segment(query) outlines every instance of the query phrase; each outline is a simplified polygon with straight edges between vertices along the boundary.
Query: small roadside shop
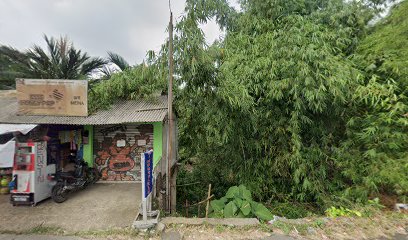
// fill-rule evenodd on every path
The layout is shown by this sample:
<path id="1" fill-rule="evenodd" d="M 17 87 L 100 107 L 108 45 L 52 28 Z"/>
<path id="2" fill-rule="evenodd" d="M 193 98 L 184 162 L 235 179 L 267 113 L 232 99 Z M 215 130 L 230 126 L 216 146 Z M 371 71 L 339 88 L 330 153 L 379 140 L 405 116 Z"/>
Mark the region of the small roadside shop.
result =
<path id="1" fill-rule="evenodd" d="M 162 198 L 160 191 L 165 188 L 164 178 L 165 180 L 166 165 L 164 160 L 166 156 L 167 136 L 167 96 L 158 96 L 153 100 L 149 101 L 143 100 L 121 101 L 115 102 L 109 110 L 101 110 L 88 116 L 87 107 L 87 81 L 73 80 L 32 80 L 22 79 L 17 81 L 17 91 L 0 91 L 0 104 L 4 106 L 0 116 L 0 124 L 34 124 L 38 126 L 27 134 L 20 134 L 14 135 L 18 143 L 36 142 L 46 142 L 46 159 L 47 165 L 55 165 L 56 170 L 65 168 L 67 161 L 67 156 L 73 152 L 84 159 L 88 164 L 98 169 L 102 175 L 101 182 L 126 181 L 141 182 L 141 153 L 154 149 L 153 170 L 154 178 L 158 183 L 154 192 L 154 197 Z M 178 150 L 174 147 L 174 156 Z M 170 141 L 177 142 L 175 138 Z M 39 179 L 47 177 L 44 175 Z"/>

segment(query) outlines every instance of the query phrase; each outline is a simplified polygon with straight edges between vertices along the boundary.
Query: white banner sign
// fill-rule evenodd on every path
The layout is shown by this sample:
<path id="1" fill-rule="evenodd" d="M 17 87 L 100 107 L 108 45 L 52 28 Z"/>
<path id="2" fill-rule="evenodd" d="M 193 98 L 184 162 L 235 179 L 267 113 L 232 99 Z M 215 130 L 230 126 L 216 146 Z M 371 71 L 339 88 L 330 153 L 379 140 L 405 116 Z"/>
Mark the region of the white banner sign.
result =
<path id="1" fill-rule="evenodd" d="M 25 135 L 38 125 L 30 124 L 0 124 L 0 135 L 8 133 L 19 132 L 20 132 Z"/>
<path id="2" fill-rule="evenodd" d="M 10 141 L 5 144 L 0 144 L 0 168 L 8 168 L 13 167 L 14 158 L 15 150 L 15 141 Z"/>

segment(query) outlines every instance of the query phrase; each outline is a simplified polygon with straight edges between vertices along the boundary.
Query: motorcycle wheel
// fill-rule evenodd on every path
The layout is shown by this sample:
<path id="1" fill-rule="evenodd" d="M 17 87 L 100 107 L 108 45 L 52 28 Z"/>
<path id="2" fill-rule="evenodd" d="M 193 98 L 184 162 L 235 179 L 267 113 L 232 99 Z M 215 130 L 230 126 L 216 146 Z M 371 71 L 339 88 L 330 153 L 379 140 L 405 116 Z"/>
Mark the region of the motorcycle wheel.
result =
<path id="1" fill-rule="evenodd" d="M 101 175 L 100 175 L 99 171 L 95 168 L 92 169 L 93 179 L 93 183 L 95 183 L 100 180 Z"/>
<path id="2" fill-rule="evenodd" d="M 63 187 L 64 189 L 64 184 L 62 183 L 58 183 L 54 186 L 53 186 L 51 194 L 51 198 L 52 198 L 54 202 L 58 203 L 62 203 L 62 202 L 66 201 L 67 197 L 66 196 L 66 192 L 64 192 Z"/>
<path id="3" fill-rule="evenodd" d="M 101 177 L 100 172 L 99 174 L 98 169 L 94 168 L 90 168 L 89 171 L 89 177 L 90 183 L 96 183 Z"/>

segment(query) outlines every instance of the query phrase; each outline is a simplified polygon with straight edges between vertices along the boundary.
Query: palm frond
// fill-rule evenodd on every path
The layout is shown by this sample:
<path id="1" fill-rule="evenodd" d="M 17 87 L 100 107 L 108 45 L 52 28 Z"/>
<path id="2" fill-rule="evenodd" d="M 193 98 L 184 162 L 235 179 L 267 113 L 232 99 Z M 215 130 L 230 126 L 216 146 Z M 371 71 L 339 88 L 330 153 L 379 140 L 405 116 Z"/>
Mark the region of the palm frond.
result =
<path id="1" fill-rule="evenodd" d="M 108 52 L 108 60 L 112 63 L 113 63 L 123 71 L 124 70 L 130 67 L 129 63 L 121 56 L 118 54 L 112 52 Z"/>
<path id="2" fill-rule="evenodd" d="M 100 72 L 103 76 L 104 79 L 110 79 L 111 77 L 115 72 L 112 68 L 106 65 L 104 65 L 100 70 Z"/>
<path id="3" fill-rule="evenodd" d="M 92 71 L 103 67 L 104 65 L 108 63 L 108 61 L 102 58 L 97 57 L 95 58 L 91 58 L 86 60 L 82 66 L 81 69 L 81 74 L 85 75 L 89 75 Z"/>
<path id="4" fill-rule="evenodd" d="M 27 56 L 22 52 L 10 46 L 6 46 L 2 45 L 0 47 L 0 55 L 4 56 L 5 57 L 10 61 L 17 64 L 27 64 L 28 60 Z"/>
<path id="5" fill-rule="evenodd" d="M 47 54 L 40 46 L 36 45 L 33 46 L 33 47 L 26 52 L 26 56 L 30 58 L 30 71 L 32 72 L 33 76 L 33 77 L 46 78 L 52 78 L 58 71 L 53 64 L 50 58 Z"/>
<path id="6" fill-rule="evenodd" d="M 60 58 L 60 54 L 58 50 L 57 42 L 56 41 L 53 37 L 49 38 L 45 35 L 44 36 L 44 40 L 46 41 L 48 50 L 53 63 L 53 64 L 57 64 Z"/>

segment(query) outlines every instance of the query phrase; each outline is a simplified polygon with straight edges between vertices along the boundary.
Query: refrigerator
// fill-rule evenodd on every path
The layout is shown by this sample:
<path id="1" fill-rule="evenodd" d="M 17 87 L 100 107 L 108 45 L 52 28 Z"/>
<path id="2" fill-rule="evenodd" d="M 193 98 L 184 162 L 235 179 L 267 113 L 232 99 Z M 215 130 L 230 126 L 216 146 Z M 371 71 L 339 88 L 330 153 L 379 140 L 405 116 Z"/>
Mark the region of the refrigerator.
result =
<path id="1" fill-rule="evenodd" d="M 14 164 L 13 167 L 13 178 L 15 182 L 15 188 L 11 192 L 10 200 L 13 205 L 30 205 L 34 206 L 39 202 L 50 197 L 52 186 L 54 182 L 48 177 L 52 174 L 55 174 L 55 164 L 47 164 L 47 141 L 38 142 L 16 143 Z"/>

